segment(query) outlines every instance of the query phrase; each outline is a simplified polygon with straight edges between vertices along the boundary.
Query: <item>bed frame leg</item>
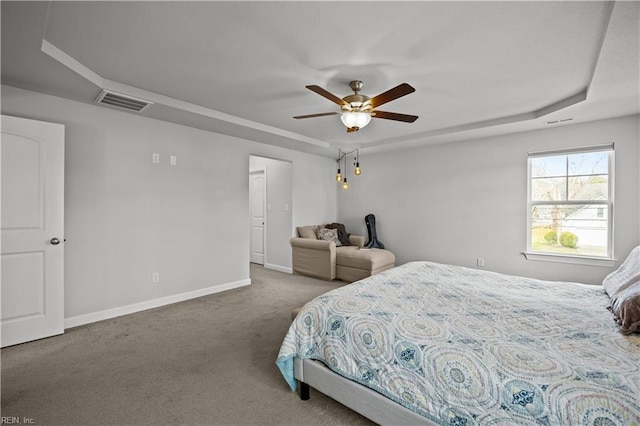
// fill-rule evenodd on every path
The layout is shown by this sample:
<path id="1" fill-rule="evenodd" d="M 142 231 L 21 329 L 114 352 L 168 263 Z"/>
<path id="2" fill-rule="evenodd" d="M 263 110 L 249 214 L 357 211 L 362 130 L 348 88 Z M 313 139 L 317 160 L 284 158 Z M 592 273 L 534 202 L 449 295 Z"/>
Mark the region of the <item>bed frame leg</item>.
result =
<path id="1" fill-rule="evenodd" d="M 310 389 L 309 385 L 303 382 L 300 381 L 298 382 L 299 386 L 299 391 L 300 399 L 303 400 L 309 400 L 310 396 Z"/>

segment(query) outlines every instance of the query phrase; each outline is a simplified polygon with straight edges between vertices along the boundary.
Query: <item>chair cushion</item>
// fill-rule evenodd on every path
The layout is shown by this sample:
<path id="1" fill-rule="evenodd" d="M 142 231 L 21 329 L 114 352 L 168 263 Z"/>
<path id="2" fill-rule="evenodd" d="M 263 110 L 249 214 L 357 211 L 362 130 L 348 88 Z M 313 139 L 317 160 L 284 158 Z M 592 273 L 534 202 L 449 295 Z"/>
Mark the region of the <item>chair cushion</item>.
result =
<path id="1" fill-rule="evenodd" d="M 316 226 L 303 226 L 301 227 L 297 227 L 297 231 L 299 236 L 302 238 L 317 239 L 316 231 L 318 227 Z"/>
<path id="2" fill-rule="evenodd" d="M 395 263 L 395 256 L 391 251 L 380 249 L 359 249 L 358 247 L 350 246 L 345 247 L 340 247 L 336 248 L 336 264 L 342 266 L 372 271 L 383 267 Z"/>

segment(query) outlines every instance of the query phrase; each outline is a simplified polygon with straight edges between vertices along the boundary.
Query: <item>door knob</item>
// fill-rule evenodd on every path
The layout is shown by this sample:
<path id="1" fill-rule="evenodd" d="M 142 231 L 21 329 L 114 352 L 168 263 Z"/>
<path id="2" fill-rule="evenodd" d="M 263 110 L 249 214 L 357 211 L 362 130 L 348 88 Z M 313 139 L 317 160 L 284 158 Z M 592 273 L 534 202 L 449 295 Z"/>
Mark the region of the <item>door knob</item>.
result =
<path id="1" fill-rule="evenodd" d="M 51 239 L 50 242 L 53 245 L 58 245 L 60 242 L 61 241 L 57 238 L 55 237 Z"/>

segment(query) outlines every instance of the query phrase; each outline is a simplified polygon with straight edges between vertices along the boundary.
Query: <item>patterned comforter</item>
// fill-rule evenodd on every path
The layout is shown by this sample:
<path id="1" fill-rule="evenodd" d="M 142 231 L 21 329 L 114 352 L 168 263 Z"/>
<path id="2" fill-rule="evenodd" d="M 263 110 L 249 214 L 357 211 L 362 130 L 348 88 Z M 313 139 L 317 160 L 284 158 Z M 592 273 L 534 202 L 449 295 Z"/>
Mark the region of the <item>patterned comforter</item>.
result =
<path id="1" fill-rule="evenodd" d="M 369 387 L 436 423 L 451 425 L 541 424 L 546 425 L 640 425 L 640 334 L 625 336 L 620 333 L 608 309 L 609 300 L 602 287 L 573 283 L 543 281 L 430 262 L 412 262 L 320 296 L 306 304 L 292 324 L 284 340 L 276 363 L 293 391 L 297 385 L 293 377 L 293 357 L 320 360 L 338 374 Z"/>

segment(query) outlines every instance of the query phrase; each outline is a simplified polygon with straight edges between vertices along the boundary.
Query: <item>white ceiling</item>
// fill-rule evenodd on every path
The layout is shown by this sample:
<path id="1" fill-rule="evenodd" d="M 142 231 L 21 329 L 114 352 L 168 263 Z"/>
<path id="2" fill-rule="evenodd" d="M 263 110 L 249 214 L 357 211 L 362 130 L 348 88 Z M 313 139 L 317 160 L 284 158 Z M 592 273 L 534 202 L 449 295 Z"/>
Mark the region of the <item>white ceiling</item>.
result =
<path id="1" fill-rule="evenodd" d="M 93 103 L 103 87 L 151 100 L 154 104 L 139 114 L 244 138 L 333 157 L 338 147 L 378 150 L 465 139 L 543 128 L 545 122 L 573 118 L 562 125 L 640 113 L 639 2 L 361 2 L 246 2 L 242 1 L 220 2 L 18 2 L 2 1 L 2 83 L 89 103 Z M 337 116 L 295 120 L 292 116 L 340 110 L 338 106 L 304 87 L 317 84 L 340 97 L 350 94 L 349 80 L 364 80 L 363 94 L 373 96 L 406 81 L 417 91 L 385 105 L 384 110 L 421 116 L 414 124 L 376 119 L 359 132 L 348 134 Z"/>

